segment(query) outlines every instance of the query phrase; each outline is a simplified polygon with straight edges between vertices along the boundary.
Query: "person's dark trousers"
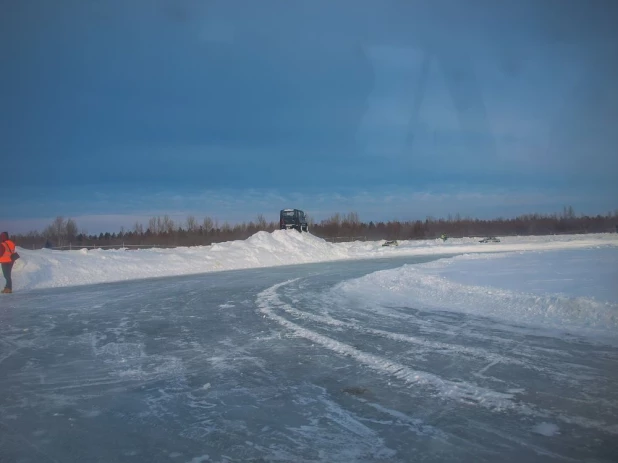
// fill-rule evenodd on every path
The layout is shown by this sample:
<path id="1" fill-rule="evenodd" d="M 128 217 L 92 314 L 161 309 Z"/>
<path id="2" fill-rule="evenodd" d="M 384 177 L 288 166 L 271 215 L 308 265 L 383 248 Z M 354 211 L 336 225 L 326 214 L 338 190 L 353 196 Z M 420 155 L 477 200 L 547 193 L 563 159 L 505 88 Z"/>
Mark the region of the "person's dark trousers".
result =
<path id="1" fill-rule="evenodd" d="M 13 290 L 12 289 L 12 284 L 11 273 L 13 265 L 13 262 L 9 263 L 3 263 L 1 264 L 2 268 L 2 272 L 5 279 L 6 279 L 6 283 L 5 288 Z"/>

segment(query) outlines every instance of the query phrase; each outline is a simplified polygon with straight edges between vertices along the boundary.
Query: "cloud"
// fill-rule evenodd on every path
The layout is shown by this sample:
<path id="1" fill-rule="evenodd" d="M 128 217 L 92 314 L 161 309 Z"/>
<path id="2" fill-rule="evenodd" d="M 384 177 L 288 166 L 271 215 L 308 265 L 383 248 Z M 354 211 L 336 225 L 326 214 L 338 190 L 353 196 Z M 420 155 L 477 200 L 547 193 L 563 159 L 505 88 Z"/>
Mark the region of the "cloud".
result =
<path id="1" fill-rule="evenodd" d="M 530 199 L 529 209 L 543 208 L 553 198 L 573 196 L 592 210 L 618 196 L 616 143 L 617 62 L 615 30 L 608 27 L 615 8 L 608 2 L 599 11 L 569 2 L 567 7 L 529 1 L 500 4 L 479 0 L 463 7 L 457 0 L 436 3 L 351 1 L 323 3 L 249 2 L 242 9 L 227 2 L 186 2 L 101 3 L 94 7 L 77 2 L 69 15 L 52 7 L 26 8 L 17 1 L 9 19 L 0 17 L 0 47 L 7 47 L 5 67 L 0 75 L 0 99 L 5 103 L 6 129 L 0 138 L 0 150 L 16 161 L 0 187 L 1 196 L 12 198 L 11 208 L 0 203 L 0 216 L 16 219 L 57 215 L 124 215 L 179 211 L 216 212 L 238 221 L 255 212 L 277 211 L 280 203 L 308 204 L 321 214 L 345 207 L 363 210 L 370 216 L 432 213 L 446 209 L 438 196 L 409 196 L 416 191 L 435 195 L 433 185 L 453 183 L 464 192 L 483 194 L 508 187 L 509 195 L 453 200 L 457 208 L 484 213 L 503 200 L 506 214 L 517 208 L 508 199 L 534 189 L 545 193 Z M 369 192 L 356 201 L 352 199 L 359 191 Z M 576 9 L 583 19 L 570 17 Z"/>

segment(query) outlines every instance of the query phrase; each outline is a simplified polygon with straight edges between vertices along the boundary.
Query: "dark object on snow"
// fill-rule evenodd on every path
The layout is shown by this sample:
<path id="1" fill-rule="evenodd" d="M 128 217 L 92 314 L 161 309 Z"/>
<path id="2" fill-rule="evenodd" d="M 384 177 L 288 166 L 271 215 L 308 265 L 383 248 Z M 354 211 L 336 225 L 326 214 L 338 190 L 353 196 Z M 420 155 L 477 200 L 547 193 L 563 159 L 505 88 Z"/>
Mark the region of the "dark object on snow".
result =
<path id="1" fill-rule="evenodd" d="M 481 243 L 499 243 L 500 241 L 501 240 L 497 238 L 492 236 L 490 236 L 478 241 Z"/>
<path id="2" fill-rule="evenodd" d="M 44 248 L 47 249 L 52 249 L 52 244 L 49 239 L 47 239 L 44 245 Z"/>
<path id="3" fill-rule="evenodd" d="M 445 234 L 443 234 L 439 237 L 444 241 L 446 241 L 448 238 L 449 237 Z"/>
<path id="4" fill-rule="evenodd" d="M 307 220 L 305 214 L 302 210 L 294 209 L 284 209 L 280 211 L 280 229 L 284 230 L 291 229 L 295 229 L 300 232 L 308 232 L 308 225 Z"/>
<path id="5" fill-rule="evenodd" d="M 396 240 L 387 240 L 381 245 L 384 246 L 398 246 L 398 241 Z"/>
<path id="6" fill-rule="evenodd" d="M 358 396 L 362 395 L 368 392 L 369 392 L 368 389 L 360 387 L 353 386 L 351 387 L 346 387 L 341 390 L 343 392 L 347 394 Z"/>

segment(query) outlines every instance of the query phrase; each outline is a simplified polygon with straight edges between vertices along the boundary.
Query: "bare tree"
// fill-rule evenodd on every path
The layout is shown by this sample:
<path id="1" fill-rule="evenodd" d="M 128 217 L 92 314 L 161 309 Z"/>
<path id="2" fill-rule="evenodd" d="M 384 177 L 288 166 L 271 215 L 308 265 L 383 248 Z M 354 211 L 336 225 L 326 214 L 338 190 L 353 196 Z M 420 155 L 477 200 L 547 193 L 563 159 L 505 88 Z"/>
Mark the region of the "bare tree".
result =
<path id="1" fill-rule="evenodd" d="M 175 231 L 175 224 L 173 220 L 166 214 L 163 218 L 162 227 L 162 231 L 166 233 L 171 234 Z"/>
<path id="2" fill-rule="evenodd" d="M 189 215 L 186 220 L 186 228 L 188 232 L 193 233 L 197 231 L 199 227 L 198 226 L 196 218 L 192 215 Z"/>
<path id="3" fill-rule="evenodd" d="M 259 230 L 266 230 L 267 227 L 267 223 L 265 217 L 264 219 L 264 215 L 260 213 L 260 214 L 257 215 L 256 221 L 256 225 Z"/>
<path id="4" fill-rule="evenodd" d="M 345 215 L 344 222 L 345 222 L 351 226 L 356 226 L 360 224 L 360 221 L 359 216 L 357 212 L 349 212 L 346 217 Z"/>
<path id="5" fill-rule="evenodd" d="M 512 218 L 474 219 L 470 217 L 463 218 L 458 214 L 453 214 L 450 220 L 428 216 L 425 220 L 394 221 L 361 223 L 356 213 L 335 214 L 328 219 L 313 225 L 311 233 L 316 236 L 341 240 L 357 238 L 358 232 L 370 239 L 430 239 L 439 237 L 443 233 L 450 237 L 477 236 L 540 235 L 563 233 L 597 233 L 618 232 L 618 211 L 612 211 L 605 216 L 599 215 L 594 216 L 576 215 L 572 207 L 568 206 L 556 213 L 547 215 L 529 214 Z M 122 240 L 127 240 L 129 244 L 142 244 L 145 240 L 149 245 L 156 244 L 193 245 L 247 238 L 256 231 L 258 225 L 263 226 L 261 213 L 254 222 L 230 225 L 227 221 L 220 230 L 218 223 L 207 217 L 202 222 L 208 237 L 202 238 L 175 230 L 171 235 L 167 233 L 173 225 L 173 221 L 168 217 L 154 217 L 150 219 L 152 236 L 144 237 L 142 225 L 137 221 L 133 227 L 134 233 L 129 232 Z M 76 225 L 74 220 L 57 217 L 45 230 L 43 234 L 34 231 L 24 235 L 14 235 L 20 245 L 33 248 L 46 246 L 48 238 L 56 248 L 67 244 L 66 239 L 75 235 Z M 90 236 L 82 236 L 80 242 L 85 242 L 89 245 L 112 244 L 119 244 L 120 235 L 116 237 L 108 232 Z M 272 231 L 278 228 L 277 221 L 266 224 L 267 230 Z M 86 230 L 82 230 L 81 235 L 87 235 Z"/>
<path id="6" fill-rule="evenodd" d="M 136 221 L 133 228 L 134 233 L 141 235 L 143 234 L 143 225 L 137 221 Z"/>
<path id="7" fill-rule="evenodd" d="M 59 238 L 64 238 L 66 234 L 66 221 L 62 216 L 58 216 L 53 222 L 52 224 L 52 228 L 55 236 Z"/>
<path id="8" fill-rule="evenodd" d="M 213 229 L 214 226 L 212 218 L 208 216 L 206 216 L 203 221 L 203 225 L 204 231 L 206 235 L 210 234 Z"/>
<path id="9" fill-rule="evenodd" d="M 66 222 L 65 226 L 66 234 L 66 239 L 70 242 L 74 241 L 76 239 L 78 232 L 78 228 L 76 223 L 73 219 L 69 218 Z"/>
<path id="10" fill-rule="evenodd" d="M 66 238 L 66 220 L 62 216 L 58 216 L 44 231 L 44 235 L 52 239 L 56 244 L 56 246 L 63 246 Z"/>
<path id="11" fill-rule="evenodd" d="M 158 218 L 160 223 L 160 218 L 156 217 L 151 217 L 148 224 L 148 228 L 150 231 L 150 233 L 155 234 L 155 235 L 159 233 L 158 220 Z"/>
<path id="12" fill-rule="evenodd" d="M 330 218 L 326 219 L 325 223 L 331 225 L 336 226 L 334 227 L 339 227 L 339 226 L 341 222 L 341 217 L 339 213 L 334 213 Z"/>

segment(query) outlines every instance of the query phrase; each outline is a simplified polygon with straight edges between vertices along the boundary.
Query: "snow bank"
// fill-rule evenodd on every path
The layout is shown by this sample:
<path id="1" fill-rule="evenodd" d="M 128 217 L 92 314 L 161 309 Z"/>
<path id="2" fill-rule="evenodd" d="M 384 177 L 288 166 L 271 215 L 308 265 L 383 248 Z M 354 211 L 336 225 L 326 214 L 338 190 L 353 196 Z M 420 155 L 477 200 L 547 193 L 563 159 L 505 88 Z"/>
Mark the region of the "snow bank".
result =
<path id="1" fill-rule="evenodd" d="M 587 248 L 602 246 L 618 246 L 618 234 L 608 234 L 535 237 L 512 237 L 502 238 L 502 243 L 480 244 L 477 238 L 449 239 L 446 243 L 440 240 L 402 241 L 398 247 L 382 247 L 383 241 L 369 242 L 339 243 L 334 244 L 306 233 L 301 234 L 295 231 L 276 231 L 272 233 L 260 232 L 243 241 L 235 241 L 204 246 L 185 248 L 137 250 L 87 250 L 63 251 L 18 249 L 22 258 L 16 262 L 14 269 L 14 291 L 43 288 L 69 286 L 158 277 L 193 274 L 216 271 L 274 266 L 339 260 L 418 255 L 476 253 L 534 250 Z"/>
<path id="2" fill-rule="evenodd" d="M 360 278 L 343 282 L 334 288 L 332 297 L 344 297 L 372 307 L 396 306 L 432 310 L 452 311 L 486 317 L 521 326 L 526 325 L 618 339 L 618 290 L 615 283 L 618 279 L 618 249 L 613 247 L 602 249 L 509 253 L 494 255 L 463 255 L 419 265 L 405 265 L 400 268 L 376 272 Z"/>

